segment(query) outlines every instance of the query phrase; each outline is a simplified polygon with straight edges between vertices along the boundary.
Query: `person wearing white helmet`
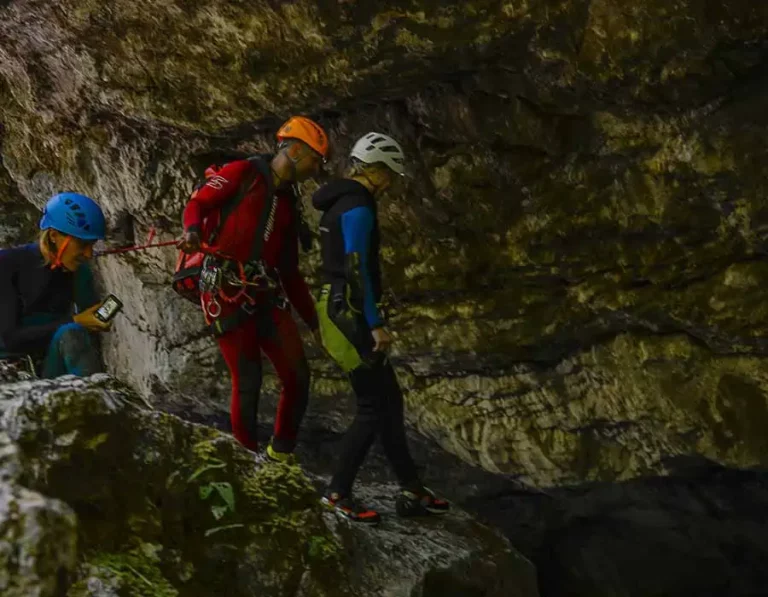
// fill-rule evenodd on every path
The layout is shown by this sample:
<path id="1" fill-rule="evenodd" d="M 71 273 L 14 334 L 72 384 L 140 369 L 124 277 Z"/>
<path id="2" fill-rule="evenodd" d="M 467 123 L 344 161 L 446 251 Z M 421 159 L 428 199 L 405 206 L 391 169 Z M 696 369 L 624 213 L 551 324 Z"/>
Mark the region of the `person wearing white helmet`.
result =
<path id="1" fill-rule="evenodd" d="M 386 134 L 371 131 L 356 142 L 350 153 L 351 165 L 346 177 L 332 182 L 319 189 L 312 198 L 314 207 L 323 212 L 320 222 L 323 285 L 316 303 L 323 347 L 349 376 L 357 401 L 357 414 L 343 441 L 336 471 L 321 502 L 328 508 L 353 521 L 374 524 L 380 521 L 379 513 L 352 500 L 352 487 L 359 468 L 376 437 L 380 438 L 386 455 L 402 487 L 396 501 L 396 511 L 402 516 L 446 513 L 449 508 L 448 502 L 438 498 L 422 484 L 409 450 L 405 434 L 402 392 L 386 352 L 392 341 L 378 307 L 381 296 L 381 280 L 379 262 L 379 231 L 376 200 L 400 178 L 406 176 L 405 155 L 399 143 Z"/>

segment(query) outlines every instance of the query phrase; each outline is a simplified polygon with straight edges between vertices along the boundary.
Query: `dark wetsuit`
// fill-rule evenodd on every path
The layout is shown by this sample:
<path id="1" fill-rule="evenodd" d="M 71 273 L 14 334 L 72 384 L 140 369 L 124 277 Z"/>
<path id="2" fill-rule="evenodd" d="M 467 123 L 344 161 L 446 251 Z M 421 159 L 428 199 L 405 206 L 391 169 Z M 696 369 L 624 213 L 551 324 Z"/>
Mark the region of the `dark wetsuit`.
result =
<path id="1" fill-rule="evenodd" d="M 401 486 L 406 487 L 420 486 L 416 468 L 409 451 L 404 428 L 403 395 L 391 364 L 384 354 L 373 352 L 372 330 L 384 324 L 377 306 L 381 293 L 379 266 L 379 232 L 375 199 L 364 186 L 355 181 L 343 179 L 333 182 L 320 189 L 313 197 L 313 205 L 324 213 L 320 220 L 323 286 L 317 308 L 324 345 L 333 358 L 348 372 L 357 400 L 357 414 L 345 437 L 341 450 L 338 468 L 328 490 L 346 497 L 350 494 L 355 477 L 373 442 L 379 438 Z"/>
<path id="2" fill-rule="evenodd" d="M 54 377 L 62 374 L 89 375 L 101 370 L 100 362 L 86 330 L 73 322 L 73 314 L 98 303 L 93 288 L 92 272 L 85 264 L 74 273 L 61 269 L 53 270 L 45 264 L 38 245 L 30 244 L 0 251 L 0 359 L 31 356 L 43 377 Z"/>

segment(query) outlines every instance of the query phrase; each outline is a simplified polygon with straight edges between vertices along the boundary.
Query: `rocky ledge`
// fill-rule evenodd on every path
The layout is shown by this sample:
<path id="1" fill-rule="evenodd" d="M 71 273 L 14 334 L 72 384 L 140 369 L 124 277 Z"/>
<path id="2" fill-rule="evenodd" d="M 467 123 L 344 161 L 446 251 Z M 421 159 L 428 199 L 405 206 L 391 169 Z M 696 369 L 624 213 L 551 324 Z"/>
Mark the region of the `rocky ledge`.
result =
<path id="1" fill-rule="evenodd" d="M 328 596 L 361 595 L 441 597 L 471 595 L 537 597 L 536 569 L 500 535 L 459 510 L 443 519 L 399 520 L 392 510 L 393 485 L 367 484 L 360 495 L 382 510 L 385 520 L 378 528 L 360 528 L 321 510 L 314 480 L 297 465 L 255 463 L 253 454 L 219 431 L 151 409 L 135 392 L 106 375 L 89 379 L 63 378 L 53 381 L 25 381 L 0 386 L 0 563 L 0 593 L 7 597 L 162 596 Z"/>

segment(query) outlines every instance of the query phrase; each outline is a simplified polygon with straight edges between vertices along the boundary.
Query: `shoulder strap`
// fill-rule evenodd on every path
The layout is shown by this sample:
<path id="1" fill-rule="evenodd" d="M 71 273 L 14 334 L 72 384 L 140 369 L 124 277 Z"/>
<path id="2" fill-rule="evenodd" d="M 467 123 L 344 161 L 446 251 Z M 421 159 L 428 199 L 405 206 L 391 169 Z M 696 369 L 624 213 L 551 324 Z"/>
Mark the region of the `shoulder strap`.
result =
<path id="1" fill-rule="evenodd" d="M 265 235 L 270 218 L 275 216 L 272 214 L 275 202 L 274 189 L 270 164 L 260 157 L 255 157 L 249 159 L 255 170 L 263 176 L 266 188 L 264 205 L 261 211 L 258 226 L 257 226 L 249 261 L 256 262 L 260 260 L 265 240 Z"/>
<path id="2" fill-rule="evenodd" d="M 304 252 L 307 253 L 311 250 L 312 244 L 312 232 L 305 218 L 301 204 L 301 200 L 299 197 L 295 197 L 292 203 L 293 216 L 296 224 L 300 244 Z"/>

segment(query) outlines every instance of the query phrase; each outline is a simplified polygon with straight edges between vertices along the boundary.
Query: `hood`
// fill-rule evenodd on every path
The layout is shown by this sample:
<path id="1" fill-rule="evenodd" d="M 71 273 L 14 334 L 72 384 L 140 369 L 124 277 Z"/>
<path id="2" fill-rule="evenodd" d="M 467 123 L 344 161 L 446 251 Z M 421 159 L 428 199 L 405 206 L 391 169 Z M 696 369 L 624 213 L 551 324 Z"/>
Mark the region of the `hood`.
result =
<path id="1" fill-rule="evenodd" d="M 316 209 L 324 212 L 327 211 L 343 196 L 353 194 L 370 196 L 369 191 L 359 182 L 348 179 L 339 179 L 331 182 L 322 187 L 315 192 L 312 199 L 312 204 Z"/>

